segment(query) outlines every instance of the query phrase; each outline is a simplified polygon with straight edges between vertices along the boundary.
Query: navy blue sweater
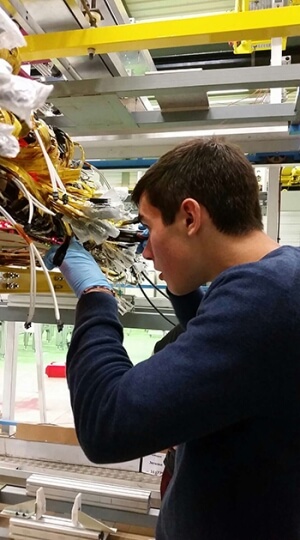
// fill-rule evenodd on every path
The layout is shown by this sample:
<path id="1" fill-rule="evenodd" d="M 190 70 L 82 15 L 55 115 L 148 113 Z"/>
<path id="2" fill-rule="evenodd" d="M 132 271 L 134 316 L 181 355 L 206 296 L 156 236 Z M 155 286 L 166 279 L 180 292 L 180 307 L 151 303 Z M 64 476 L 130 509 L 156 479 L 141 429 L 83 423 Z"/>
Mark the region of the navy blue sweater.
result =
<path id="1" fill-rule="evenodd" d="M 104 293 L 92 293 L 82 296 L 78 303 L 75 329 L 68 355 L 67 374 L 77 433 L 81 446 L 90 460 L 97 463 L 109 463 L 129 460 L 178 444 L 174 476 L 164 498 L 157 528 L 157 540 L 300 540 L 300 252 L 299 248 L 281 247 L 258 262 L 233 267 L 220 274 L 214 281 L 204 297 L 197 291 L 185 297 L 171 297 L 178 319 L 187 329 L 177 340 L 155 355 L 133 367 L 122 344 L 123 334 L 114 297 Z"/>

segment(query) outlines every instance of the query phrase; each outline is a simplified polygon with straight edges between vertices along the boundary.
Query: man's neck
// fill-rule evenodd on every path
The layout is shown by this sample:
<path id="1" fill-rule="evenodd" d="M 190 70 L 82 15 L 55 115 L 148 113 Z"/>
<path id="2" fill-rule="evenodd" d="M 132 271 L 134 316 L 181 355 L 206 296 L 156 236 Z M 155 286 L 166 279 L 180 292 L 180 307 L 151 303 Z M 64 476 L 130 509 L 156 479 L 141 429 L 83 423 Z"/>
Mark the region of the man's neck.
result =
<path id="1" fill-rule="evenodd" d="M 262 231 L 253 231 L 246 235 L 235 237 L 227 235 L 221 233 L 217 233 L 210 243 L 209 250 L 211 254 L 210 259 L 212 264 L 210 269 L 212 276 L 211 281 L 223 271 L 233 266 L 254 262 L 258 261 L 281 246 Z"/>

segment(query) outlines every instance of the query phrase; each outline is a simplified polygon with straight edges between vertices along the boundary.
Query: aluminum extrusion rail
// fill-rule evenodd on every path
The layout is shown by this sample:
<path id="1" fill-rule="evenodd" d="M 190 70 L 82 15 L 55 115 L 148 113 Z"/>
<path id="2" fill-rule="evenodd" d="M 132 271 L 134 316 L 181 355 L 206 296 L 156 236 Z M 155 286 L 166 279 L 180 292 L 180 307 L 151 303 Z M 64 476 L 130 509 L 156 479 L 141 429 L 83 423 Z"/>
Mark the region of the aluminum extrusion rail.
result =
<path id="1" fill-rule="evenodd" d="M 96 531 L 91 531 L 77 527 L 70 527 L 70 520 L 53 516 L 45 516 L 40 520 L 36 520 L 21 518 L 10 518 L 9 531 L 9 537 L 15 540 L 30 540 L 39 538 L 43 538 L 43 540 L 57 540 L 58 537 L 61 540 L 66 539 L 75 540 L 79 539 L 90 540 L 105 540 L 109 537 L 107 534 Z"/>
<path id="2" fill-rule="evenodd" d="M 38 489 L 42 487 L 44 490 L 46 498 L 50 499 L 66 501 L 73 501 L 78 493 L 82 493 L 82 503 L 99 507 L 110 508 L 141 513 L 148 514 L 150 507 L 150 503 L 151 491 L 135 488 L 82 480 L 64 479 L 57 477 L 33 474 L 26 480 L 26 490 L 28 496 L 35 496 Z"/>

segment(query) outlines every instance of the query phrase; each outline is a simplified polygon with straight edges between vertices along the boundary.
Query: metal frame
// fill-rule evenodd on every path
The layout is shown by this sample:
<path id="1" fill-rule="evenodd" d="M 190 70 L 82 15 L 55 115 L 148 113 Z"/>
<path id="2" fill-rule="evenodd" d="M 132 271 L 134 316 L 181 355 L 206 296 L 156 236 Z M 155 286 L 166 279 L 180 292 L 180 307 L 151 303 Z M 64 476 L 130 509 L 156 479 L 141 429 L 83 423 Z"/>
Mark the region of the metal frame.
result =
<path id="1" fill-rule="evenodd" d="M 160 330 L 167 331 L 171 329 L 171 325 L 150 307 L 144 306 L 146 307 L 135 308 L 134 312 L 129 312 L 122 316 L 120 316 L 120 321 L 125 328 L 145 328 L 151 330 Z M 3 307 L 1 304 L 0 311 L 0 321 L 24 321 L 28 312 L 28 308 L 24 307 Z M 34 320 L 40 322 L 47 324 L 55 324 L 55 319 L 53 309 L 40 307 L 36 309 Z M 61 316 L 64 324 L 74 324 L 75 318 L 75 306 L 74 309 L 61 309 Z M 172 310 L 163 308 L 163 313 L 175 324 L 177 324 L 177 320 Z M 155 304 L 155 299 L 151 299 Z"/>
<path id="2" fill-rule="evenodd" d="M 269 168 L 268 198 L 267 207 L 267 217 L 266 232 L 273 240 L 278 241 L 278 229 L 280 216 L 279 215 L 280 199 L 281 195 L 280 184 L 280 175 L 281 165 L 270 165 Z"/>
<path id="3" fill-rule="evenodd" d="M 195 92 L 195 88 L 203 92 L 236 90 L 246 88 L 251 89 L 285 87 L 295 87 L 300 86 L 300 64 L 291 64 L 280 66 L 267 66 L 243 68 L 232 68 L 220 71 L 219 69 L 203 71 L 199 70 L 180 71 L 169 73 L 148 74 L 144 76 L 126 77 L 118 77 L 106 79 L 91 79 L 83 81 L 67 81 L 54 83 L 54 89 L 51 95 L 51 100 L 62 98 L 115 94 L 120 98 L 169 94 Z"/>
<path id="4" fill-rule="evenodd" d="M 296 123 L 300 123 L 300 88 L 298 87 L 297 95 L 295 105 L 295 115 L 294 122 Z"/>
<path id="5" fill-rule="evenodd" d="M 139 527 L 155 528 L 159 514 L 159 510 L 155 508 L 150 508 L 148 514 L 144 514 L 109 508 L 99 507 L 88 504 L 83 504 L 83 511 L 93 518 L 102 520 L 106 522 L 127 524 Z M 0 490 L 0 504 L 15 504 L 20 503 L 27 499 L 26 490 L 23 488 L 17 487 L 14 485 L 8 485 Z M 66 514 L 70 513 L 72 506 L 72 502 L 52 500 L 50 498 L 47 502 L 47 511 L 59 514 Z"/>
<path id="6" fill-rule="evenodd" d="M 17 372 L 18 348 L 18 339 L 20 331 L 20 322 L 6 321 L 4 329 L 5 348 L 4 353 L 4 366 L 3 389 L 3 395 L 2 418 L 5 420 L 14 420 L 15 416 L 15 402 L 16 394 Z M 46 423 L 47 419 L 46 414 L 45 385 L 44 380 L 44 371 L 42 345 L 41 324 L 36 323 L 34 332 L 35 334 L 35 352 L 37 375 L 38 398 L 39 402 L 40 420 L 41 423 Z M 9 426 L 3 426 L 1 431 L 9 431 Z"/>
<path id="7" fill-rule="evenodd" d="M 114 522 L 152 528 L 155 528 L 160 506 L 159 482 L 157 478 L 140 473 L 119 471 L 115 468 L 112 472 L 105 468 L 99 468 L 95 473 L 95 467 L 71 467 L 68 473 L 63 469 L 51 468 L 51 463 L 31 460 L 27 459 L 12 458 L 12 463 L 7 461 L 0 463 L 0 476 L 2 484 L 0 488 L 0 505 L 29 505 L 40 486 L 44 488 L 47 499 L 47 510 L 60 514 L 69 514 L 72 507 L 72 501 L 79 490 L 83 494 L 82 501 L 82 510 L 93 518 L 109 522 Z M 121 502 L 120 509 L 117 508 L 115 498 Z M 135 508 L 135 501 L 139 503 L 140 507 Z M 58 446 L 52 444 L 48 445 L 44 442 L 44 446 Z M 67 447 L 70 453 L 71 448 Z"/>
<path id="8" fill-rule="evenodd" d="M 295 120 L 295 105 L 291 103 L 248 105 L 239 104 L 230 106 L 212 107 L 208 108 L 208 102 L 199 98 L 200 95 L 205 97 L 206 93 L 217 89 L 226 91 L 244 88 L 254 89 L 261 88 L 296 87 L 300 85 L 300 65 L 292 65 L 227 69 L 222 74 L 222 78 L 220 82 L 220 70 L 203 71 L 195 70 L 186 72 L 150 74 L 145 76 L 127 77 L 117 77 L 109 79 L 92 79 L 85 81 L 68 81 L 55 83 L 51 100 L 63 115 L 55 118 L 56 125 L 67 129 L 70 135 L 81 136 L 121 132 L 131 134 L 145 132 L 166 131 L 172 129 L 203 125 L 207 128 L 220 125 L 281 123 Z M 181 96 L 199 99 L 199 106 L 195 106 L 196 110 L 183 110 L 167 111 L 135 111 L 130 113 L 125 106 L 125 98 L 149 96 L 154 96 L 158 101 L 162 98 L 180 103 Z M 107 107 L 103 110 L 105 99 L 114 99 L 114 112 L 113 123 L 109 125 L 106 120 Z M 85 122 L 94 110 L 98 111 L 93 116 L 93 121 Z M 46 122 L 53 122 L 53 118 L 44 117 Z"/>
<path id="9" fill-rule="evenodd" d="M 154 112 L 142 112 L 132 113 L 135 123 L 139 126 L 147 129 L 160 126 L 164 127 L 165 129 L 173 127 L 192 126 L 209 126 L 226 122 L 227 126 L 238 123 L 248 123 L 255 121 L 264 123 L 289 121 L 294 118 L 294 104 L 264 104 L 256 107 L 251 105 L 226 107 L 213 107 L 206 111 L 193 111 L 165 112 L 156 111 Z"/>
<path id="10" fill-rule="evenodd" d="M 262 40 L 274 38 L 279 36 L 284 37 L 297 36 L 300 32 L 300 6 L 292 6 L 278 9 L 272 9 L 244 12 L 228 13 L 217 15 L 143 23 L 124 25 L 109 27 L 102 27 L 80 30 L 27 36 L 27 47 L 20 50 L 24 61 L 35 61 L 47 58 L 56 58 L 88 55 L 91 48 L 95 50 L 95 54 L 102 54 L 123 51 L 172 47 L 178 47 L 252 39 L 253 40 Z"/>

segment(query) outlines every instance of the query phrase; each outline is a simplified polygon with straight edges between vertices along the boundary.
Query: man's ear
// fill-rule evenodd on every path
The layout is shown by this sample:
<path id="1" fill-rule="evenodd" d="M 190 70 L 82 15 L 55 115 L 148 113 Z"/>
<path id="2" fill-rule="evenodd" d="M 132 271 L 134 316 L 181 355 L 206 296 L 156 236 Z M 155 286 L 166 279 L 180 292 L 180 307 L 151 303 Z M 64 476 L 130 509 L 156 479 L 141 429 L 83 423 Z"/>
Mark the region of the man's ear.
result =
<path id="1" fill-rule="evenodd" d="M 182 216 L 188 235 L 191 236 L 199 231 L 202 221 L 202 209 L 200 204 L 195 200 L 191 198 L 186 198 L 181 204 L 181 208 L 180 208 Z"/>

